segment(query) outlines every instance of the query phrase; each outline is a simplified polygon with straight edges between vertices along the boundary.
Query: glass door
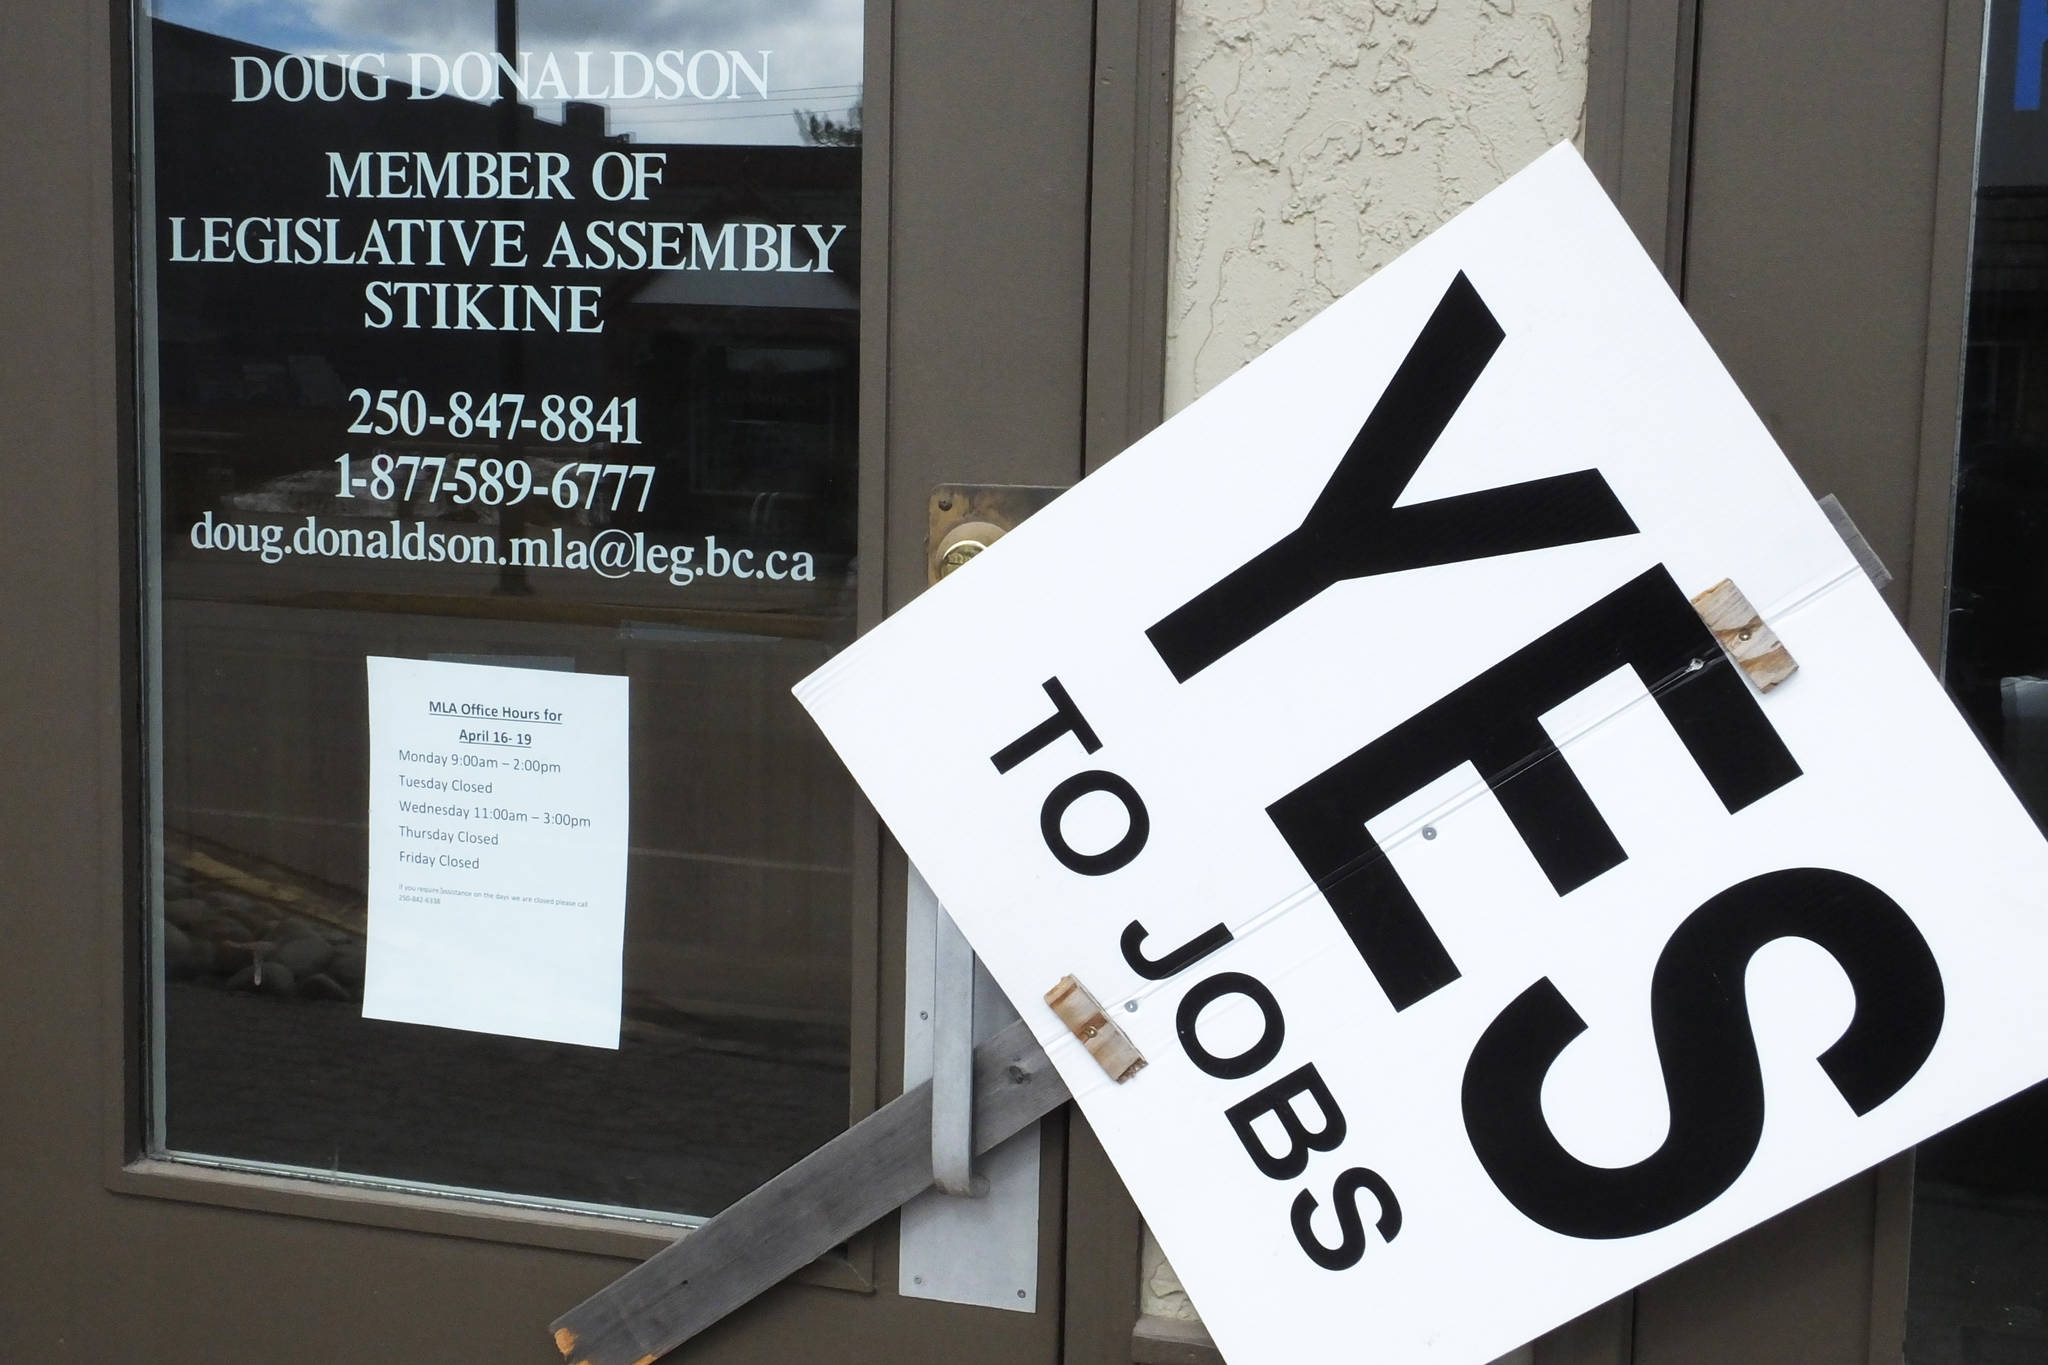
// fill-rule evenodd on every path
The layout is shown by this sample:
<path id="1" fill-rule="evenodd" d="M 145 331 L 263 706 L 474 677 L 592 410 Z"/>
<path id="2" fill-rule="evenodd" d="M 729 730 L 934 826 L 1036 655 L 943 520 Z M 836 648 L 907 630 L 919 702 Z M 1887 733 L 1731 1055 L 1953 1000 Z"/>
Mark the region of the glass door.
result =
<path id="1" fill-rule="evenodd" d="M 1975 217 L 1944 657 L 1946 683 L 2036 819 L 2048 825 L 2048 576 L 2042 572 L 2041 533 L 2048 520 L 2048 223 L 2048 117 L 2041 100 L 2048 8 L 2034 0 L 1993 0 L 1989 9 L 1976 172 Z M 2048 1087 L 2037 1087 L 1921 1146 L 1917 1162 L 1907 1358 L 1911 1365 L 1982 1365 L 2048 1360 Z"/>
<path id="2" fill-rule="evenodd" d="M 856 629 L 863 13 L 860 0 L 820 0 L 796 26 L 766 5 L 678 26 L 651 8 L 476 0 L 400 9 L 159 0 L 143 30 L 145 403 L 155 778 L 152 874 L 161 877 L 149 1152 L 165 1157 L 686 1220 L 711 1214 L 842 1129 L 849 1112 L 855 790 L 786 694 Z M 552 786 L 459 745 L 461 718 L 403 732 L 421 753 L 370 730 L 367 658 L 431 661 L 456 691 L 507 686 L 496 667 L 624 678 L 625 763 L 565 755 L 502 762 L 568 765 Z M 618 959 L 616 1047 L 506 1035 L 506 993 L 580 990 L 579 982 L 517 971 L 516 935 L 568 970 L 607 916 Z M 379 975 L 414 973 L 378 935 L 407 942 L 467 1005 L 392 1018 Z M 620 792 L 628 828 L 564 840 L 554 790 Z M 533 858 L 590 860 L 580 874 L 550 879 L 555 910 L 509 911 L 506 879 Z"/>

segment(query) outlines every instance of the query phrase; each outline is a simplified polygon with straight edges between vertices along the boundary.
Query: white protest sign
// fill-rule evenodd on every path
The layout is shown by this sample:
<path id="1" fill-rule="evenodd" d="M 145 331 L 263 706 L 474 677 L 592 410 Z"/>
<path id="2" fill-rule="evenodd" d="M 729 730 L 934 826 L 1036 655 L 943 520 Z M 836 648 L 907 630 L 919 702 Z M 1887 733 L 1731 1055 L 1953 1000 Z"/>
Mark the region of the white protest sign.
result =
<path id="1" fill-rule="evenodd" d="M 368 923 L 364 1016 L 616 1049 L 619 1039 L 628 817 L 628 681 L 625 677 L 371 656 L 367 661 L 371 753 Z"/>
<path id="2" fill-rule="evenodd" d="M 1481 1363 L 2048 1074 L 2048 850 L 1816 505 L 1575 154 L 1556 149 L 818 671 L 797 692 L 1061 1069 L 1233 1365 L 1321 1360 Z M 1745 593 L 1800 666 L 1789 682 L 1761 694 L 1719 649 L 1687 599 L 1729 578 Z M 1040 1000 L 1071 972 L 1150 1061 L 1115 1085 Z"/>

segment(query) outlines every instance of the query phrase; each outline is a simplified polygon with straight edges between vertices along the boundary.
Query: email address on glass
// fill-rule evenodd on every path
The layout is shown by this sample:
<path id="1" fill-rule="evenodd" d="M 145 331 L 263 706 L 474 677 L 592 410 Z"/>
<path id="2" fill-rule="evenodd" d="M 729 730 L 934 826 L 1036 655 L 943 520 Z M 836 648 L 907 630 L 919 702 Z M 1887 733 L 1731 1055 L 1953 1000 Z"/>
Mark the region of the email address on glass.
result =
<path id="1" fill-rule="evenodd" d="M 194 549 L 251 555 L 270 565 L 294 557 L 337 558 L 588 571 L 613 580 L 642 574 L 665 577 L 673 586 L 685 586 L 701 578 L 809 582 L 816 580 L 816 557 L 811 551 L 722 545 L 714 534 L 695 541 L 665 544 L 651 540 L 646 532 L 609 528 L 590 536 L 555 527 L 543 534 L 501 537 L 491 533 L 439 531 L 423 520 L 389 522 L 374 527 L 328 525 L 310 514 L 298 525 L 218 521 L 210 510 L 191 526 L 188 539 Z"/>

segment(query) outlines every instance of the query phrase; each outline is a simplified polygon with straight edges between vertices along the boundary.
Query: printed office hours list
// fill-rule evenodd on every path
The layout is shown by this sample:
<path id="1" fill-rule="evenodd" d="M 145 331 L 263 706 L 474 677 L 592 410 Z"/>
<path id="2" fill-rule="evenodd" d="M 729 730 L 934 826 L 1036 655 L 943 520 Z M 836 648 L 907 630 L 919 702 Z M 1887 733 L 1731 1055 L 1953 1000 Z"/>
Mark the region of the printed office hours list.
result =
<path id="1" fill-rule="evenodd" d="M 372 658 L 368 662 L 371 725 L 369 940 L 364 1015 L 611 1048 L 618 1045 L 627 819 L 627 679 L 459 663 Z"/>

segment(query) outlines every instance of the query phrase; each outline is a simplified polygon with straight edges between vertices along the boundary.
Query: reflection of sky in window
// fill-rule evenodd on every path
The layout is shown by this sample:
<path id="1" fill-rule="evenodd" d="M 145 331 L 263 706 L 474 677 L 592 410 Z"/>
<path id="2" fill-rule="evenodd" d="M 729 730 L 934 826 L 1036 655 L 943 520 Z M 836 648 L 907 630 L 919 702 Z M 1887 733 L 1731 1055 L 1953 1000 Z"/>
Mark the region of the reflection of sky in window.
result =
<path id="1" fill-rule="evenodd" d="M 760 51 L 768 51 L 768 99 L 743 82 L 741 99 L 606 99 L 612 132 L 631 133 L 636 141 L 771 144 L 798 143 L 795 113 L 806 110 L 841 122 L 861 97 L 863 0 L 519 0 L 519 50 L 534 53 L 533 70 L 552 50 L 566 78 L 574 80 L 576 50 L 606 54 L 592 61 L 593 80 L 609 67 L 609 52 L 738 51 L 758 67 Z M 495 6 L 492 0 L 150 0 L 151 17 L 288 53 L 432 53 L 449 60 L 462 51 L 489 51 L 495 47 Z M 540 118 L 560 120 L 560 100 L 530 100 Z M 409 67 L 393 55 L 389 74 L 402 82 Z"/>

